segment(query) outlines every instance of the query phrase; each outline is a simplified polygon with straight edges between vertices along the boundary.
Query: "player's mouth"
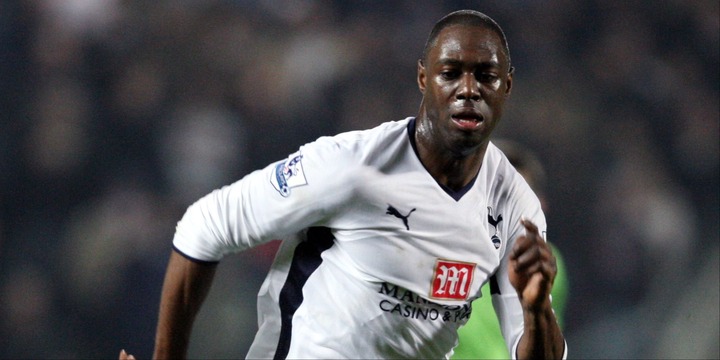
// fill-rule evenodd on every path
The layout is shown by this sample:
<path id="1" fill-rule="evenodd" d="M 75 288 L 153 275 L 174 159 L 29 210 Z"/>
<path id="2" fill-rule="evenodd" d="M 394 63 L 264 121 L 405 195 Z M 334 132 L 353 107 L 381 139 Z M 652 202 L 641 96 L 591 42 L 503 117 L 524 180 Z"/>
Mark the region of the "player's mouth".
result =
<path id="1" fill-rule="evenodd" d="M 460 128 L 464 130 L 473 130 L 479 127 L 482 123 L 484 119 L 481 115 L 473 111 L 468 110 L 464 111 L 461 111 L 451 115 L 453 122 Z"/>

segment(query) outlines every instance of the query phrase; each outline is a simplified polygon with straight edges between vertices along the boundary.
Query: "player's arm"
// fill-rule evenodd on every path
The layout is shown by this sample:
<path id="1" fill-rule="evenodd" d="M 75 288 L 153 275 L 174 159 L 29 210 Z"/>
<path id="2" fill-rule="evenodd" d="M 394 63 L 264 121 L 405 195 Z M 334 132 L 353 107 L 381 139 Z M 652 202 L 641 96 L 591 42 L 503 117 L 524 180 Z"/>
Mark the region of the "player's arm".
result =
<path id="1" fill-rule="evenodd" d="M 193 261 L 185 257 L 173 249 L 168 265 L 162 290 L 153 359 L 181 359 L 185 358 L 194 320 L 211 286 L 217 264 Z"/>
<path id="2" fill-rule="evenodd" d="M 335 207 L 346 203 L 346 199 L 354 193 L 350 180 L 358 178 L 355 172 L 347 171 L 343 173 L 331 164 L 349 164 L 338 160 L 341 156 L 330 150 L 339 148 L 330 142 L 318 150 L 308 145 L 304 154 L 296 153 L 291 155 L 284 161 L 271 164 L 264 169 L 253 172 L 237 182 L 213 191 L 190 206 L 183 217 L 178 223 L 173 241 L 174 249 L 167 270 L 162 291 L 154 354 L 155 358 L 183 358 L 186 353 L 193 321 L 209 290 L 214 275 L 216 263 L 229 253 L 241 251 L 311 226 L 328 217 Z"/>
<path id="3" fill-rule="evenodd" d="M 549 244 L 542 238 L 536 225 L 528 220 L 521 220 L 522 224 L 525 229 L 525 235 L 519 236 L 511 250 L 508 267 L 508 274 L 510 282 L 516 290 L 521 303 L 524 321 L 524 331 L 517 348 L 517 359 L 539 358 L 548 359 L 560 359 L 566 357 L 565 341 L 551 306 L 550 294 L 557 271 L 556 260 L 552 253 Z"/>

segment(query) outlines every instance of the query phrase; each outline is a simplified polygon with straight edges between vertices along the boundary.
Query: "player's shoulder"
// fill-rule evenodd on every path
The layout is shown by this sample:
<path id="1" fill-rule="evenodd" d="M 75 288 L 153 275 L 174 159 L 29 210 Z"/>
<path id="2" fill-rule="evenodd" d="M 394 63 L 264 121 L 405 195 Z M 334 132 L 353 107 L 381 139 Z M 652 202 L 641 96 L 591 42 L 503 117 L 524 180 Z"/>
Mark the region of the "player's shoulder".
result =
<path id="1" fill-rule="evenodd" d="M 487 166 L 494 175 L 494 178 L 498 179 L 500 183 L 507 183 L 506 179 L 514 182 L 522 178 L 522 177 L 511 163 L 505 154 L 494 143 L 490 142 L 486 150 L 486 155 L 482 166 Z"/>
<path id="2" fill-rule="evenodd" d="M 313 142 L 305 145 L 300 150 L 307 153 L 309 151 L 326 153 L 330 152 L 341 153 L 348 155 L 362 156 L 368 152 L 378 149 L 382 149 L 389 143 L 403 139 L 404 132 L 407 132 L 407 128 L 410 117 L 402 120 L 384 122 L 370 129 L 348 131 L 331 136 L 324 136 L 319 138 Z"/>
<path id="3" fill-rule="evenodd" d="M 357 143 L 378 141 L 382 141 L 386 139 L 394 139 L 399 135 L 407 131 L 408 122 L 410 121 L 410 117 L 405 119 L 396 121 L 388 121 L 380 124 L 372 128 L 363 130 L 354 130 L 338 134 L 332 137 L 328 137 L 325 139 L 334 141 L 341 144 L 351 146 Z"/>
<path id="4" fill-rule="evenodd" d="M 490 170 L 492 182 L 490 186 L 494 195 L 503 197 L 506 200 L 516 200 L 520 199 L 534 201 L 537 197 L 525 179 L 516 169 L 501 149 L 491 142 L 488 146 L 487 152 L 483 166 L 488 166 Z"/>

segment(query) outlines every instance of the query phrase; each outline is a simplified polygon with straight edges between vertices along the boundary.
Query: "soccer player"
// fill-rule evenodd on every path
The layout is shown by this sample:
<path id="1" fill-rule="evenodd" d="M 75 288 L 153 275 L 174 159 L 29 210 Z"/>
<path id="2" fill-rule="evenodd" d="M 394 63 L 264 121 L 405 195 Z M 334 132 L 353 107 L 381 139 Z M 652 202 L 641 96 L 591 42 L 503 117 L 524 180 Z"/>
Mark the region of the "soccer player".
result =
<path id="1" fill-rule="evenodd" d="M 490 284 L 485 284 L 481 289 L 482 297 L 472 302 L 472 314 L 467 324 L 459 330 L 459 344 L 454 350 L 453 359 L 504 359 L 511 358 L 504 344 L 496 315 L 492 309 Z M 535 153 L 514 141 L 503 139 L 496 139 L 492 142 L 504 153 L 510 162 L 528 183 L 540 199 L 544 211 L 547 211 L 544 193 L 545 181 L 545 170 Z M 551 293 L 555 313 L 561 326 L 569 288 L 569 281 L 559 249 L 551 244 L 552 251 L 556 259 L 557 273 Z"/>
<path id="2" fill-rule="evenodd" d="M 417 66 L 417 83 L 423 96 L 417 116 L 384 123 L 375 128 L 319 138 L 283 159 L 211 193 L 192 204 L 178 223 L 162 292 L 154 358 L 185 358 L 193 321 L 210 287 L 216 266 L 225 255 L 279 238 L 284 240 L 258 296 L 259 328 L 247 358 L 448 358 L 458 341 L 458 330 L 469 318 L 471 301 L 479 297 L 481 284 L 491 283 L 495 307 L 509 353 L 518 358 L 565 358 L 567 347 L 551 306 L 550 294 L 556 274 L 556 261 L 544 239 L 546 223 L 538 198 L 497 147 L 489 140 L 512 90 L 512 70 L 506 37 L 495 21 L 480 12 L 466 10 L 451 13 L 434 25 Z"/>

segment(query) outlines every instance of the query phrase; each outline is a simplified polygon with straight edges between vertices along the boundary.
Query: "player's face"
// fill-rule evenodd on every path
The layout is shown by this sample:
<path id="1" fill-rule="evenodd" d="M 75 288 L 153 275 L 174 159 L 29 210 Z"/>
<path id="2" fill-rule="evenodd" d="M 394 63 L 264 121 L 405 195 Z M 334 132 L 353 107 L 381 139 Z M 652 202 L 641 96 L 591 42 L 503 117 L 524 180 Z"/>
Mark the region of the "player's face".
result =
<path id="1" fill-rule="evenodd" d="M 429 132 L 430 140 L 458 155 L 468 155 L 482 146 L 486 146 L 490 135 L 502 115 L 503 107 L 511 89 L 512 77 L 509 73 L 509 63 L 500 38 L 493 30 L 476 26 L 453 25 L 446 28 L 439 34 L 435 46 L 431 48 L 425 60 L 418 65 L 418 85 L 423 94 L 423 102 L 421 110 L 422 131 Z"/>

